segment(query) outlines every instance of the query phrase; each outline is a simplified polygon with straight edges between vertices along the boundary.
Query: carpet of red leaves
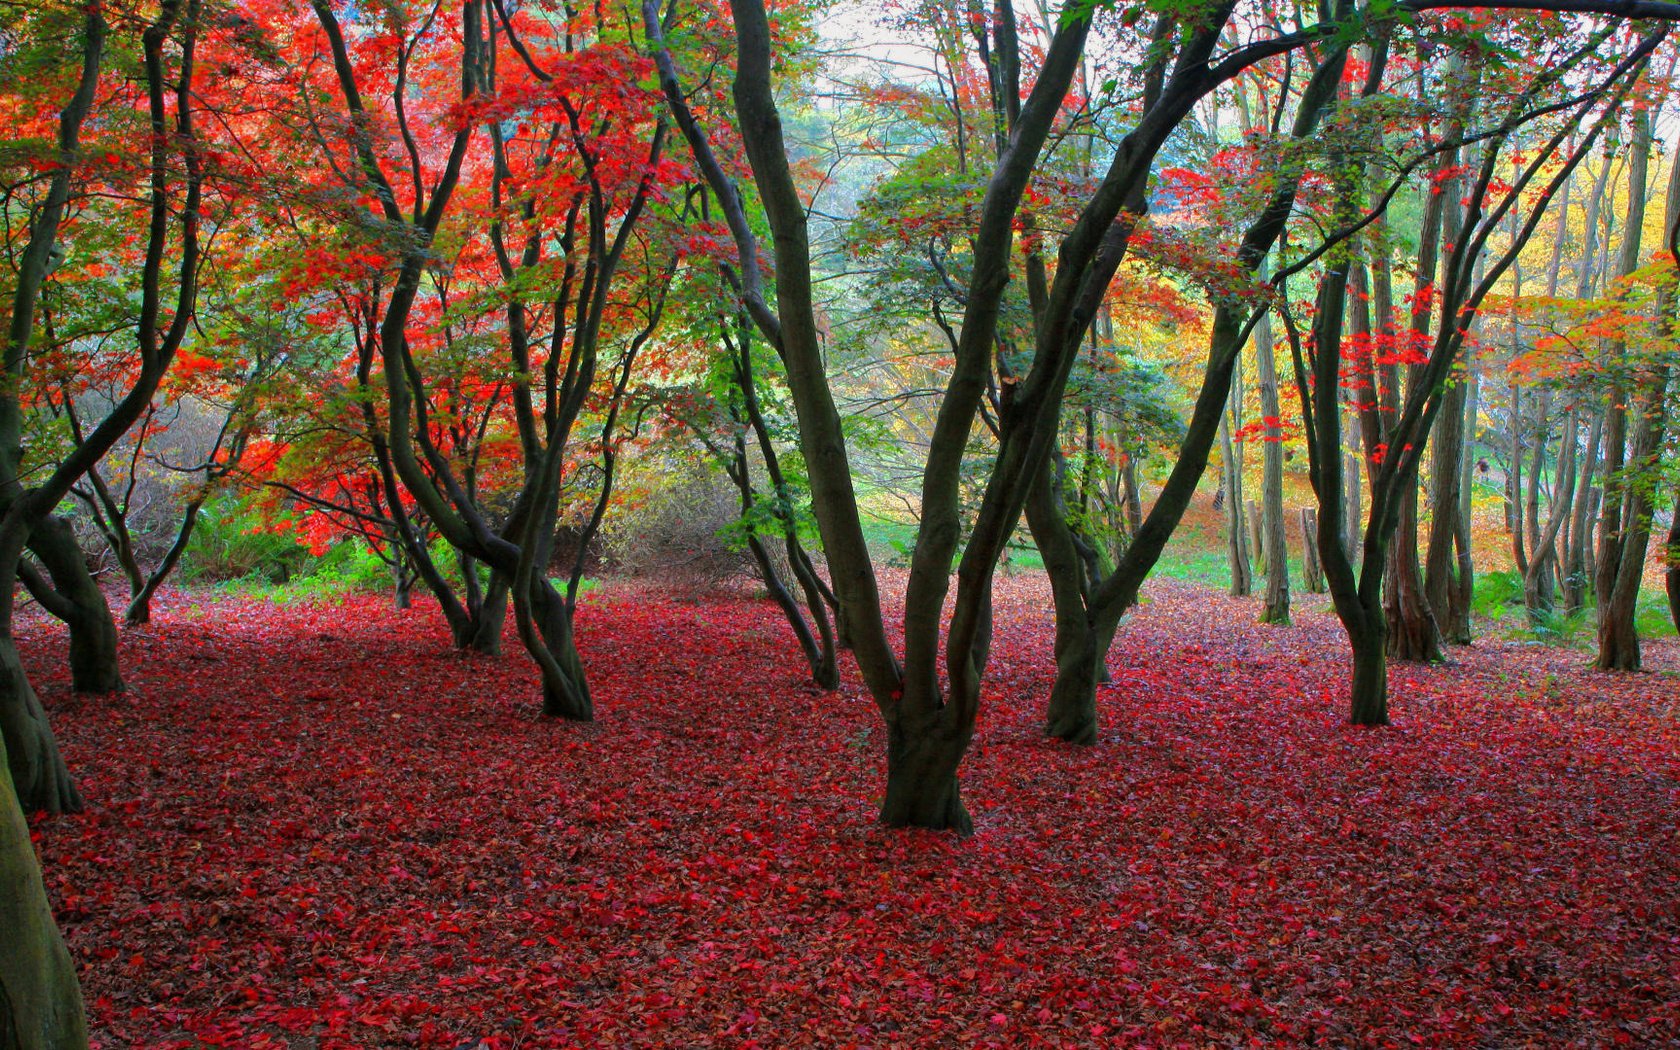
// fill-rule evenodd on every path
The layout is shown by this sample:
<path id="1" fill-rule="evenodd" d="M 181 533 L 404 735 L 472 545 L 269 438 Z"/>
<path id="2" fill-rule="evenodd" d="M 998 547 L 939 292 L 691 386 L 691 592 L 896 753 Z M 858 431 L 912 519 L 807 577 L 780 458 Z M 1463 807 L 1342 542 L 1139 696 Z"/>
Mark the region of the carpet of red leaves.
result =
<path id="1" fill-rule="evenodd" d="M 1655 1045 L 1680 1033 L 1680 647 L 1650 646 L 1651 674 L 1606 677 L 1585 670 L 1587 654 L 1491 640 L 1457 652 L 1455 667 L 1395 669 L 1394 727 L 1372 731 L 1344 725 L 1342 641 L 1320 605 L 1288 629 L 1253 625 L 1254 606 L 1185 584 L 1157 584 L 1117 641 L 1100 747 L 1079 749 L 1042 740 L 1038 724 L 1049 671 L 1048 598 L 1039 579 L 1003 580 L 996 655 L 976 746 L 962 771 L 976 837 L 883 831 L 872 821 L 883 765 L 879 718 L 852 676 L 837 696 L 809 689 L 773 606 L 735 597 L 688 605 L 628 591 L 591 603 L 580 622 L 601 720 L 587 727 L 539 720 L 528 662 L 456 655 L 430 612 L 393 613 L 376 597 L 314 606 L 175 595 L 155 626 L 124 633 L 128 696 L 72 698 L 59 667 L 62 639 L 47 625 L 27 629 L 22 644 L 91 807 L 88 815 L 36 822 L 46 876 L 83 978 L 100 1047 L 396 1047 L 1272 1045 Z"/>

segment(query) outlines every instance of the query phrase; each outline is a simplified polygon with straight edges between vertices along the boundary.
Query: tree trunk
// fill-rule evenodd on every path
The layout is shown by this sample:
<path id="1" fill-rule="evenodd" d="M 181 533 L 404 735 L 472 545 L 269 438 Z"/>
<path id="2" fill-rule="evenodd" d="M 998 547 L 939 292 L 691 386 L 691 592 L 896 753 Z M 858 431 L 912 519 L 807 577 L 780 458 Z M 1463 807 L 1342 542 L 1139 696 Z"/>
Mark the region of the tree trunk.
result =
<path id="1" fill-rule="evenodd" d="M 1471 613 L 1473 604 L 1475 571 L 1472 549 L 1472 527 L 1474 476 L 1474 450 L 1479 412 L 1479 371 L 1471 366 L 1466 384 L 1463 437 L 1459 467 L 1458 509 L 1455 536 L 1457 571 L 1449 602 L 1448 635 L 1467 644 L 1472 640 Z"/>
<path id="2" fill-rule="evenodd" d="M 1605 491 L 1597 582 L 1599 609 L 1597 667 L 1602 670 L 1638 670 L 1642 661 L 1634 616 L 1649 540 L 1656 468 L 1665 429 L 1665 396 L 1668 379 L 1668 366 L 1661 364 L 1640 372 L 1637 397 L 1617 385 L 1612 388 L 1606 427 Z M 1628 210 L 1617 276 L 1626 277 L 1638 269 L 1646 192 L 1645 182 L 1652 143 L 1651 113 L 1642 109 L 1634 113 L 1634 139 L 1630 148 Z M 1680 223 L 1680 163 L 1672 164 L 1667 193 L 1664 226 L 1670 244 Z M 1665 326 L 1672 323 L 1676 297 L 1671 284 L 1659 291 L 1655 312 Z M 1626 402 L 1633 401 L 1637 409 L 1624 468 L 1624 439 L 1628 416 Z"/>
<path id="3" fill-rule="evenodd" d="M 1568 613 L 1584 608 L 1587 588 L 1593 577 L 1590 558 L 1593 547 L 1592 526 L 1596 501 L 1594 481 L 1597 472 L 1602 417 L 1595 412 L 1589 424 L 1573 511 L 1568 528 L 1569 532 L 1563 566 L 1562 607 Z"/>
<path id="4" fill-rule="evenodd" d="M 1431 444 L 1430 502 L 1432 514 L 1426 555 L 1425 592 L 1427 601 L 1438 624 L 1446 626 L 1446 641 L 1466 645 L 1470 640 L 1467 621 L 1463 622 L 1461 634 L 1453 632 L 1456 559 L 1453 552 L 1459 535 L 1459 491 L 1469 480 L 1459 476 L 1464 442 L 1464 421 L 1467 385 L 1461 380 L 1446 393 Z"/>
<path id="5" fill-rule="evenodd" d="M 1399 521 L 1389 547 L 1386 575 L 1387 652 L 1392 659 L 1411 662 L 1439 662 L 1443 659 L 1440 647 L 1438 626 L 1423 593 L 1418 561 L 1417 486 L 1413 483 L 1402 496 Z"/>
<path id="6" fill-rule="evenodd" d="M 934 709 L 927 725 L 907 726 L 908 715 L 902 714 L 888 725 L 888 767 L 886 791 L 880 813 L 881 822 L 889 827 L 952 830 L 964 836 L 972 834 L 972 821 L 961 800 L 956 770 L 969 742 L 970 731 L 950 725 L 945 713 L 957 705 L 950 703 Z"/>
<path id="7" fill-rule="evenodd" d="M 1260 623 L 1285 624 L 1290 623 L 1290 601 L 1287 546 L 1283 494 L 1283 456 L 1280 400 L 1272 329 L 1268 314 L 1255 326 L 1254 345 L 1256 350 L 1260 409 L 1266 426 L 1262 448 L 1262 519 L 1258 546 L 1265 560 L 1267 583 Z"/>
<path id="8" fill-rule="evenodd" d="M 1677 492 L 1671 524 L 1667 535 L 1664 562 L 1665 566 L 1664 575 L 1665 589 L 1672 621 L 1680 632 L 1680 492 Z"/>
<path id="9" fill-rule="evenodd" d="M 412 609 L 412 592 L 415 576 L 409 572 L 399 552 L 392 566 L 393 600 L 393 608 L 398 611 Z"/>
<path id="10" fill-rule="evenodd" d="M 1025 509 L 1027 521 L 1041 555 L 1052 589 L 1055 624 L 1054 652 L 1057 670 L 1047 710 L 1046 733 L 1051 737 L 1078 744 L 1096 744 L 1098 723 L 1096 691 L 1107 647 L 1100 644 L 1087 608 L 1083 565 L 1067 520 L 1061 489 L 1060 456 L 1052 458 L 1031 489 Z"/>
<path id="11" fill-rule="evenodd" d="M 25 817 L 7 771 L 7 753 L 0 739 L 0 1042 L 6 1050 L 86 1050 L 88 1038 L 75 966 L 58 931 L 44 887 Z"/>
<path id="12" fill-rule="evenodd" d="M 1344 472 L 1345 482 L 1342 523 L 1344 549 L 1353 564 L 1357 568 L 1357 555 L 1361 551 L 1365 523 L 1362 502 L 1363 487 L 1360 455 L 1349 450 L 1344 456 Z"/>
<path id="13" fill-rule="evenodd" d="M 44 709 L 23 668 L 9 629 L 0 634 L 0 737 L 4 741 L 13 786 L 19 802 L 26 812 L 44 811 L 54 813 L 81 812 L 83 803 L 60 753 Z"/>
<path id="14" fill-rule="evenodd" d="M 1348 632 L 1352 653 L 1351 720 L 1356 726 L 1381 726 L 1389 724 L 1388 705 L 1387 650 L 1382 609 L 1372 608 L 1366 618 L 1371 628 L 1361 631 L 1352 629 Z"/>
<path id="15" fill-rule="evenodd" d="M 1220 422 L 1224 503 L 1227 529 L 1227 547 L 1231 578 L 1229 593 L 1235 597 L 1248 596 L 1252 591 L 1252 576 L 1249 558 L 1242 486 L 1242 468 L 1238 456 L 1237 445 L 1232 439 L 1232 417 L 1238 412 L 1240 379 L 1233 383 L 1227 409 Z"/>
<path id="16" fill-rule="evenodd" d="M 515 611 L 529 622 L 522 630 L 527 648 L 537 660 L 542 676 L 542 713 L 546 716 L 581 722 L 593 722 L 593 701 L 575 643 L 572 612 L 544 580 L 537 580 L 529 589 L 528 608 L 521 614 L 519 594 L 515 588 Z M 527 633 L 533 629 L 536 633 L 534 638 Z"/>
<path id="17" fill-rule="evenodd" d="M 1300 520 L 1303 543 L 1303 576 L 1308 593 L 1324 593 L 1326 583 L 1318 548 L 1318 532 L 1319 528 L 1317 511 L 1309 507 L 1302 507 L 1300 513 Z"/>
<path id="18" fill-rule="evenodd" d="M 69 659 L 73 689 L 78 692 L 97 693 L 121 692 L 125 688 L 120 674 L 115 623 L 106 599 L 87 567 L 84 555 L 67 520 L 57 515 L 48 515 L 30 533 L 29 546 L 51 575 L 54 588 L 68 603 Z"/>
<path id="19" fill-rule="evenodd" d="M 1248 544 L 1253 562 L 1259 567 L 1253 570 L 1257 573 L 1265 573 L 1267 561 L 1267 552 L 1265 546 L 1265 535 L 1260 505 L 1255 499 L 1245 499 L 1247 534 Z"/>

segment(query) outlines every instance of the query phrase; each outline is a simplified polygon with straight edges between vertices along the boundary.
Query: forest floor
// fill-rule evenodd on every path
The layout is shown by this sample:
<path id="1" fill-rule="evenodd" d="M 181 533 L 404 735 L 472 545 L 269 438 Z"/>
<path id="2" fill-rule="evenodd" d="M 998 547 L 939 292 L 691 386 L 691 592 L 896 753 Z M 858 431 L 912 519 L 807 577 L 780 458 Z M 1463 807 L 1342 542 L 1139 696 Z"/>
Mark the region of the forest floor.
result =
<path id="1" fill-rule="evenodd" d="M 615 586 L 588 601 L 579 625 L 600 716 L 592 726 L 546 722 L 535 714 L 535 675 L 516 645 L 500 660 L 454 654 L 433 611 L 392 612 L 380 597 L 279 604 L 187 592 L 167 596 L 154 626 L 123 632 L 126 696 L 72 697 L 62 670 L 62 633 L 38 623 L 21 641 L 90 811 L 35 823 L 46 878 L 82 977 L 99 1047 L 472 1047 L 761 1046 L 1656 1045 L 1680 1032 L 1680 642 L 1652 643 L 1642 675 L 1594 674 L 1586 651 L 1496 640 L 1453 651 L 1452 666 L 1394 668 L 1393 727 L 1366 731 L 1345 725 L 1345 646 L 1321 599 L 1304 599 L 1293 628 L 1256 626 L 1254 605 L 1190 583 L 1155 582 L 1116 642 L 1099 746 L 1079 749 L 1043 740 L 1039 725 L 1051 667 L 1047 588 L 1031 573 L 1001 581 L 997 640 L 977 740 L 961 772 L 976 836 L 890 832 L 873 821 L 883 777 L 883 728 L 852 673 L 838 695 L 808 688 L 774 607 L 739 596 L 686 604 Z"/>

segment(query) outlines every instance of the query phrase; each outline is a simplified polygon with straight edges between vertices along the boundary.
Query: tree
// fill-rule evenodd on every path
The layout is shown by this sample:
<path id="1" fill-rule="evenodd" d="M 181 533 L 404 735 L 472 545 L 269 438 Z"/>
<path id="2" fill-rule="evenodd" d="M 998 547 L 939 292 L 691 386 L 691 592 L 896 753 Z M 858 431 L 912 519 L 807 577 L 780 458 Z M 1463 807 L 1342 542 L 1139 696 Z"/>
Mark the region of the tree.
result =
<path id="1" fill-rule="evenodd" d="M 439 66 L 413 62 L 417 49 L 451 47 L 435 16 L 411 25 L 402 11 L 389 10 L 398 46 L 352 48 L 329 2 L 313 3 L 349 124 L 346 144 L 356 157 L 354 190 L 372 200 L 400 263 L 378 323 L 378 347 L 386 392 L 387 430 L 393 470 L 432 525 L 453 545 L 509 580 L 520 638 L 542 672 L 544 713 L 577 720 L 593 718 L 593 705 L 575 645 L 572 604 L 547 581 L 562 476 L 571 432 L 595 386 L 602 347 L 623 307 L 612 296 L 619 267 L 671 170 L 662 164 L 665 130 L 626 34 L 604 24 L 563 27 L 539 44 L 523 36 L 532 26 L 499 7 L 493 20 L 481 2 L 464 4 L 459 29 L 460 107 L 426 114 L 438 156 L 425 157 L 410 129 L 410 77 Z M 523 473 L 520 487 L 503 523 L 494 522 L 433 439 L 433 405 L 411 318 L 480 121 L 489 129 L 487 207 L 479 253 L 500 278 L 505 305 L 506 372 Z M 388 113 L 370 110 L 361 85 L 375 73 L 393 83 Z M 407 169 L 400 184 L 387 170 L 393 156 Z"/>
<path id="2" fill-rule="evenodd" d="M 923 469 L 922 525 L 912 557 L 902 665 L 887 639 L 873 569 L 860 525 L 844 436 L 823 369 L 812 304 L 806 216 L 791 172 L 773 89 L 771 29 L 764 8 L 753 0 L 732 3 L 738 58 L 734 90 L 736 116 L 774 242 L 775 305 L 772 309 L 758 265 L 758 245 L 738 193 L 689 107 L 664 37 L 676 20 L 649 1 L 642 10 L 667 97 L 703 173 L 723 205 L 739 250 L 744 304 L 787 362 L 818 518 L 844 625 L 888 730 L 888 776 L 881 817 L 888 825 L 970 829 L 970 819 L 960 800 L 955 772 L 972 736 L 989 640 L 986 630 L 993 568 L 1055 443 L 1067 378 L 1147 201 L 1147 177 L 1157 151 L 1200 98 L 1250 64 L 1289 50 L 1317 33 L 1286 36 L 1243 46 L 1213 61 L 1231 6 L 1181 24 L 1163 15 L 1152 32 L 1140 117 L 1061 242 L 1053 277 L 1041 263 L 1029 263 L 1029 290 L 1035 321 L 1033 354 L 1000 404 L 998 456 L 959 562 L 959 481 L 965 448 L 985 394 L 1005 286 L 1012 267 L 1013 228 L 1026 189 L 1079 65 L 1094 13 L 1067 9 L 1049 40 L 1033 88 L 1021 100 L 1018 31 L 1012 7 L 1001 4 L 989 28 L 999 49 L 1008 142 L 993 167 L 975 227 L 974 259 L 952 372 Z M 941 631 L 941 611 L 956 564 L 957 598 L 948 631 Z"/>
<path id="3" fill-rule="evenodd" d="M 203 166 L 192 118 L 191 87 L 199 11 L 197 0 L 167 0 L 141 37 L 145 95 L 150 126 L 149 217 L 140 321 L 136 337 L 140 367 L 135 381 L 84 439 L 33 479 L 23 475 L 24 380 L 40 290 L 50 267 L 82 155 L 81 130 L 94 105 L 108 30 L 99 11 L 87 12 L 81 37 L 80 73 L 72 95 L 60 112 L 56 137 L 45 168 L 50 174 L 33 214 L 10 298 L 4 360 L 8 381 L 0 398 L 0 750 L 5 752 L 7 773 L 0 777 L 0 922 L 12 940 L 0 966 L 0 1027 L 21 1047 L 83 1047 L 87 1045 L 75 974 L 46 910 L 21 811 L 74 811 L 81 805 L 39 702 L 17 656 L 12 630 L 16 568 L 25 543 L 87 469 L 97 462 L 144 411 L 187 331 L 194 303 Z M 174 316 L 162 325 L 162 278 L 171 229 L 179 225 L 178 285 Z M 178 159 L 186 171 L 178 200 L 171 192 L 170 161 Z M 180 35 L 176 77 L 169 79 L 167 50 L 177 31 Z"/>
<path id="4" fill-rule="evenodd" d="M 1480 155 L 1470 174 L 1457 237 L 1446 254 L 1439 295 L 1441 324 L 1417 363 L 1385 446 L 1379 446 L 1371 464 L 1371 507 L 1360 570 L 1356 575 L 1336 530 L 1320 529 L 1319 548 L 1335 608 L 1354 650 L 1350 716 L 1357 725 L 1387 724 L 1387 618 L 1381 609 L 1382 577 L 1389 544 L 1416 480 L 1428 434 L 1481 304 L 1511 265 L 1556 195 L 1585 156 L 1667 30 L 1662 26 L 1640 37 L 1628 55 L 1583 88 L 1566 82 L 1614 31 L 1613 25 L 1568 42 L 1569 49 L 1557 65 L 1540 71 L 1519 91 L 1499 124 L 1478 135 Z M 1345 251 L 1330 260 L 1319 282 L 1310 341 L 1303 338 L 1289 311 L 1285 312 L 1302 400 L 1311 475 L 1324 519 L 1334 514 L 1342 502 L 1341 415 L 1338 392 L 1343 372 L 1343 332 L 1352 255 Z M 1517 128 L 1546 113 L 1565 113 L 1536 150 L 1527 151 L 1509 185 L 1495 190 L 1496 174 L 1506 162 L 1504 154 Z M 1484 264 L 1479 256 L 1527 192 L 1533 193 L 1531 209 L 1500 252 Z M 1346 174 L 1346 152 L 1332 157 L 1339 175 L 1342 225 L 1359 225 L 1355 180 Z M 1556 90 L 1564 97 L 1548 102 L 1547 93 Z"/>

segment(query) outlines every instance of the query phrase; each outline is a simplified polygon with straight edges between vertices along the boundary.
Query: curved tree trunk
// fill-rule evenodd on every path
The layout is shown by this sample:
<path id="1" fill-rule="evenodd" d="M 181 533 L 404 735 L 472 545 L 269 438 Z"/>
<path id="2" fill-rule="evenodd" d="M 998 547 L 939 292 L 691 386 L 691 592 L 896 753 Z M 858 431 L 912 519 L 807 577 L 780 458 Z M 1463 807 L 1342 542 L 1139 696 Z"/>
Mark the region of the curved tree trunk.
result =
<path id="1" fill-rule="evenodd" d="M 200 497 L 190 501 L 183 514 L 181 523 L 175 539 L 159 564 L 145 579 L 141 587 L 133 592 L 124 616 L 125 624 L 133 626 L 150 622 L 151 612 L 150 603 L 163 582 L 171 575 L 185 551 L 195 530 L 200 510 L 205 502 L 204 498 Z"/>
<path id="2" fill-rule="evenodd" d="M 83 803 L 60 753 L 44 709 L 23 668 L 8 630 L 0 638 L 0 737 L 5 743 L 11 777 L 19 802 L 27 812 L 73 813 L 82 811 Z"/>
<path id="3" fill-rule="evenodd" d="M 29 546 L 51 575 L 54 588 L 68 605 L 65 621 L 69 629 L 69 664 L 72 676 L 72 688 L 77 692 L 100 693 L 121 692 L 125 687 L 120 674 L 115 622 L 105 597 L 87 567 L 84 555 L 67 520 L 57 515 L 48 515 L 30 532 Z"/>
<path id="4" fill-rule="evenodd" d="M 522 601 L 517 588 L 514 597 L 515 615 L 527 623 L 521 627 L 522 636 L 533 629 L 539 638 L 526 638 L 526 648 L 535 656 L 542 674 L 542 714 L 581 723 L 593 721 L 593 702 L 581 660 L 575 645 L 572 611 L 546 581 L 538 580 L 528 589 L 529 597 Z"/>
<path id="5" fill-rule="evenodd" d="M 1060 465 L 1056 456 L 1046 466 L 1031 488 L 1025 508 L 1027 521 L 1041 555 L 1052 589 L 1055 626 L 1054 654 L 1057 670 L 1047 710 L 1046 734 L 1071 743 L 1094 744 L 1097 740 L 1096 689 L 1107 646 L 1099 647 L 1097 633 L 1088 615 L 1084 579 L 1085 569 L 1066 518 L 1060 491 Z"/>

